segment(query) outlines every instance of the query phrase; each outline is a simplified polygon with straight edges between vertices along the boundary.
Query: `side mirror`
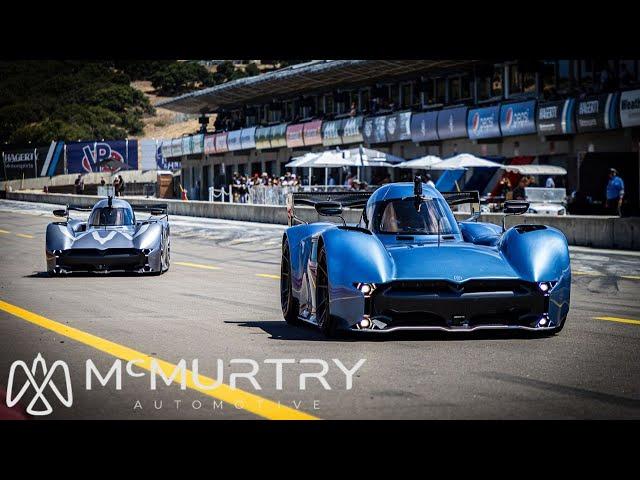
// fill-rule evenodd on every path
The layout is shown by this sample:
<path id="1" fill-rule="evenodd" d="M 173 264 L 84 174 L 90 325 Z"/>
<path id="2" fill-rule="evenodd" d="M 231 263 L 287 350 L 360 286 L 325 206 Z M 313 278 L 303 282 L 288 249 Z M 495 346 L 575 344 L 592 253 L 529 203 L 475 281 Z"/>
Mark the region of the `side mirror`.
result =
<path id="1" fill-rule="evenodd" d="M 517 200 L 513 200 L 509 201 L 504 201 L 504 207 L 503 212 L 507 215 L 520 215 L 526 213 L 529 209 L 529 202 Z"/>
<path id="2" fill-rule="evenodd" d="M 342 216 L 342 204 L 335 202 L 326 201 L 324 202 L 319 202 L 315 204 L 315 208 L 318 214 L 322 216 Z"/>
<path id="3" fill-rule="evenodd" d="M 58 209 L 53 211 L 53 214 L 58 217 L 67 217 L 67 210 L 65 209 Z"/>

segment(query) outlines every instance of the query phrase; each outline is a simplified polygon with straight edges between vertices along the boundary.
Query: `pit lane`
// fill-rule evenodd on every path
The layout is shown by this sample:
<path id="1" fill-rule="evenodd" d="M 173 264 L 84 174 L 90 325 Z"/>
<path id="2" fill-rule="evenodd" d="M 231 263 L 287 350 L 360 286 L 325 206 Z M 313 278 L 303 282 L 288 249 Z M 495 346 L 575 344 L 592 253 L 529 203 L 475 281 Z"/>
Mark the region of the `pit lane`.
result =
<path id="1" fill-rule="evenodd" d="M 312 328 L 291 328 L 282 321 L 279 305 L 280 238 L 285 227 L 172 216 L 172 265 L 169 273 L 154 278 L 122 275 L 49 278 L 44 272 L 44 234 L 47 223 L 54 220 L 51 206 L 0 200 L 0 300 L 86 334 L 176 365 L 182 359 L 199 359 L 204 374 L 211 377 L 219 358 L 231 372 L 231 359 L 253 359 L 262 366 L 255 377 L 262 389 L 257 392 L 248 380 L 237 381 L 241 391 L 317 418 L 335 419 L 372 418 L 481 419 L 526 418 L 640 418 L 640 258 L 639 254 L 572 248 L 572 305 L 565 329 L 558 337 L 538 338 L 528 335 L 482 334 L 465 337 L 435 334 L 406 334 L 355 340 L 327 340 Z M 109 386 L 85 391 L 85 363 L 88 358 L 106 372 L 115 359 L 113 351 L 106 351 L 0 309 L 0 388 L 6 388 L 11 364 L 18 359 L 30 365 L 39 352 L 51 363 L 58 358 L 68 363 L 74 387 L 74 405 L 68 409 L 53 401 L 54 412 L 45 418 L 118 418 L 235 419 L 270 418 L 264 411 L 235 408 L 232 400 L 219 409 L 219 400 L 192 388 L 181 390 L 176 384 L 150 391 L 148 378 L 125 378 L 121 391 Z M 318 367 L 298 363 L 300 359 L 339 359 L 350 368 L 363 358 L 367 359 L 354 376 L 352 390 L 345 390 L 345 376 L 334 367 L 326 375 L 329 391 L 318 381 L 308 380 L 305 391 L 299 388 L 300 373 L 318 371 Z M 273 368 L 266 368 L 264 359 L 296 359 L 284 368 L 282 389 L 276 387 Z"/>

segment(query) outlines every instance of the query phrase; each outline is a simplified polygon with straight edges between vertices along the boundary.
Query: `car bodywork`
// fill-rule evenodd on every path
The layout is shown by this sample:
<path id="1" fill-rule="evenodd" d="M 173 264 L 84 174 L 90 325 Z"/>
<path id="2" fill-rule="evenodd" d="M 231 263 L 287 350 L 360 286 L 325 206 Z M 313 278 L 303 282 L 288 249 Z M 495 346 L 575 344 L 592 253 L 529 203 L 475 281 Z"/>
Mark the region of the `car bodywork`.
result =
<path id="1" fill-rule="evenodd" d="M 525 199 L 530 203 L 528 213 L 542 214 L 547 215 L 566 215 L 566 189 L 561 188 L 529 187 L 525 187 Z"/>
<path id="2" fill-rule="evenodd" d="M 448 203 L 441 193 L 425 184 L 397 183 L 379 187 L 368 199 L 354 200 L 336 194 L 305 203 L 318 205 L 329 200 L 344 206 L 364 206 L 359 224 L 351 227 L 327 222 L 295 225 L 295 193 L 289 204 L 290 227 L 284 233 L 281 278 L 281 295 L 283 314 L 290 323 L 302 321 L 317 325 L 330 335 L 339 330 L 385 333 L 400 330 L 440 330 L 452 332 L 466 332 L 482 329 L 516 329 L 556 332 L 562 328 L 569 310 L 571 277 L 567 241 L 560 230 L 541 225 L 517 225 L 506 230 L 498 225 L 478 222 L 475 215 L 467 221 L 457 222 Z M 418 189 L 442 207 L 442 216 L 450 226 L 446 233 L 440 231 L 440 218 L 437 233 L 420 234 L 381 233 L 376 224 L 380 209 L 395 199 L 407 200 Z"/>
<path id="3" fill-rule="evenodd" d="M 110 197 L 97 202 L 92 209 L 69 207 L 53 212 L 58 216 L 66 216 L 66 221 L 52 223 L 47 226 L 45 247 L 47 270 L 52 275 L 79 272 L 106 273 L 110 272 L 161 273 L 169 269 L 170 261 L 170 229 L 166 205 L 146 205 L 133 207 L 126 201 Z M 70 211 L 87 211 L 91 212 L 87 221 L 68 218 Z M 142 220 L 136 220 L 134 210 L 152 213 L 150 217 Z M 100 221 L 106 218 L 113 218 L 113 221 Z"/>

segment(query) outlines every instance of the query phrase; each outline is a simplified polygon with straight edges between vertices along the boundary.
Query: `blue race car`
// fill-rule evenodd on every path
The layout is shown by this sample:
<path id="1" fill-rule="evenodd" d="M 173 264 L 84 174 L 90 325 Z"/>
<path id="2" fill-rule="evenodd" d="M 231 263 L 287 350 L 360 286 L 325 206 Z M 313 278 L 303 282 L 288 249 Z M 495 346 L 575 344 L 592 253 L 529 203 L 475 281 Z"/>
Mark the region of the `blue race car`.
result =
<path id="1" fill-rule="evenodd" d="M 552 227 L 529 224 L 517 225 L 505 230 L 504 226 L 478 222 L 479 213 L 464 221 L 457 222 L 450 206 L 479 202 L 478 192 L 441 193 L 416 178 L 415 183 L 395 183 L 382 186 L 373 192 L 311 193 L 295 193 L 290 195 L 287 208 L 290 226 L 283 236 L 281 270 L 281 305 L 285 320 L 291 324 L 306 322 L 317 326 L 329 337 L 344 331 L 383 333 L 405 330 L 438 330 L 450 332 L 468 332 L 481 329 L 520 329 L 554 334 L 562 329 L 569 310 L 571 275 L 567 241 L 562 232 Z M 355 227 L 333 223 L 305 223 L 295 213 L 295 204 L 312 205 L 319 215 L 342 217 L 344 207 L 362 208 L 361 220 Z M 505 202 L 505 215 L 523 214 L 529 209 L 527 202 Z"/>

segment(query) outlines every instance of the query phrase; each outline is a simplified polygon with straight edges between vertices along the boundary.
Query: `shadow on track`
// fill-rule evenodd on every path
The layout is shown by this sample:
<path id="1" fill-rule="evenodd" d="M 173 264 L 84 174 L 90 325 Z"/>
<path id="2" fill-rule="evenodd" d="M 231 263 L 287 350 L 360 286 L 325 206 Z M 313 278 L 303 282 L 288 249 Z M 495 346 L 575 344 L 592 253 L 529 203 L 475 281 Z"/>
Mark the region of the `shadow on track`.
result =
<path id="1" fill-rule="evenodd" d="M 378 334 L 362 332 L 342 332 L 339 338 L 334 339 L 325 337 L 321 332 L 311 325 L 305 324 L 298 326 L 292 326 L 280 319 L 269 321 L 225 321 L 224 323 L 237 325 L 241 327 L 260 329 L 270 335 L 270 339 L 285 340 L 297 340 L 335 342 L 343 342 L 366 341 L 374 342 L 397 341 L 461 341 L 484 340 L 502 340 L 521 339 L 542 340 L 553 337 L 553 335 L 524 331 L 512 331 L 502 330 L 490 331 L 486 330 L 471 332 L 452 333 L 435 331 L 395 332 L 384 334 Z"/>

